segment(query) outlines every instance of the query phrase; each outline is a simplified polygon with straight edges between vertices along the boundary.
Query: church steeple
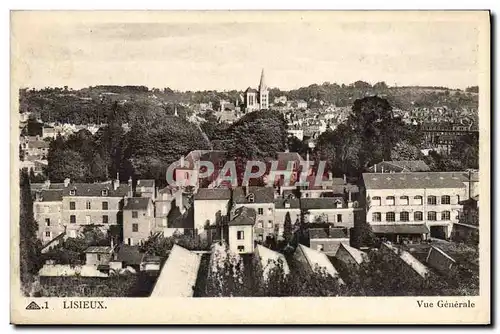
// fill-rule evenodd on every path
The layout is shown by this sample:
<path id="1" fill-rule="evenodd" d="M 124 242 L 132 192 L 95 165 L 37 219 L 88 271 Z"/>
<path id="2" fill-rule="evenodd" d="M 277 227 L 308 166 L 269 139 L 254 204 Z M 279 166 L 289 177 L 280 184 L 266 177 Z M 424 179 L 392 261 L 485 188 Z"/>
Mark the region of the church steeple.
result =
<path id="1" fill-rule="evenodd" d="M 259 91 L 261 92 L 267 90 L 267 87 L 265 82 L 264 69 L 262 69 L 260 81 L 259 87 Z"/>

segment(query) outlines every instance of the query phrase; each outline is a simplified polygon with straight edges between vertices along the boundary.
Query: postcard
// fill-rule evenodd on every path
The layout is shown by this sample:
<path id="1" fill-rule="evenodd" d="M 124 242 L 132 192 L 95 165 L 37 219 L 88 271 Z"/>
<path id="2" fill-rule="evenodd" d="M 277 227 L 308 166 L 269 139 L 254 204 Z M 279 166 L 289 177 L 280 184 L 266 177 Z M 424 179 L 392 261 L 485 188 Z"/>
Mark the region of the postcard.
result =
<path id="1" fill-rule="evenodd" d="M 16 325 L 37 324 L 490 324 L 490 303 L 490 13 L 486 11 L 11 11 L 11 322 Z"/>

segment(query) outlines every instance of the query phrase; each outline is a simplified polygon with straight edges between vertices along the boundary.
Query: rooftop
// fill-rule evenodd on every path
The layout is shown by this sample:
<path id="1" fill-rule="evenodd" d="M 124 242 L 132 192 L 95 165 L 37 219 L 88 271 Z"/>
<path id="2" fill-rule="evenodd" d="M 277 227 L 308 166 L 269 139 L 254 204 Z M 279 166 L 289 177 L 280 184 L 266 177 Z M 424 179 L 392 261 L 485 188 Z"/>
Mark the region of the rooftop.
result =
<path id="1" fill-rule="evenodd" d="M 377 164 L 369 168 L 370 173 L 375 171 L 380 172 L 384 170 L 388 172 L 388 171 L 405 172 L 425 172 L 430 170 L 429 166 L 425 162 L 421 160 L 410 160 L 406 161 L 384 161 Z"/>
<path id="2" fill-rule="evenodd" d="M 137 181 L 137 186 L 152 187 L 156 186 L 155 185 L 155 180 L 149 179 L 141 179 Z"/>
<path id="3" fill-rule="evenodd" d="M 339 281 L 343 282 L 342 281 L 339 276 L 338 272 L 325 254 L 321 252 L 312 249 L 301 244 L 299 244 L 296 250 L 302 252 L 307 260 L 310 267 L 314 270 L 318 268 L 324 270 L 333 277 L 339 277 Z"/>
<path id="4" fill-rule="evenodd" d="M 97 197 L 125 197 L 129 193 L 130 187 L 128 184 L 120 184 L 115 191 L 115 189 L 111 183 L 71 183 L 67 187 L 63 188 L 63 196 L 74 196 Z M 107 190 L 107 196 L 103 196 L 103 190 Z M 69 194 L 71 190 L 75 190 L 74 195 Z"/>
<path id="5" fill-rule="evenodd" d="M 147 210 L 150 203 L 151 203 L 151 199 L 148 197 L 134 197 L 126 199 L 126 203 L 123 208 L 123 210 Z"/>
<path id="6" fill-rule="evenodd" d="M 231 193 L 230 189 L 226 188 L 200 188 L 196 194 L 194 195 L 194 199 L 197 200 L 229 200 L 231 197 Z"/>
<path id="7" fill-rule="evenodd" d="M 229 221 L 228 225 L 230 226 L 234 226 L 249 225 L 253 226 L 255 222 L 256 215 L 256 211 L 254 209 L 243 206 L 243 207 L 238 208 L 235 210 L 234 217 Z"/>
<path id="8" fill-rule="evenodd" d="M 363 178 L 366 189 L 412 189 L 435 188 L 465 188 L 465 183 L 467 180 L 467 176 L 462 172 L 418 172 L 414 173 L 363 173 Z"/>
<path id="9" fill-rule="evenodd" d="M 340 247 L 344 248 L 351 256 L 356 262 L 356 263 L 361 264 L 364 260 L 364 255 L 366 255 L 365 253 L 351 246 L 344 242 L 342 242 L 339 247 L 340 250 Z"/>
<path id="10" fill-rule="evenodd" d="M 85 253 L 98 253 L 107 254 L 111 253 L 112 249 L 110 246 L 89 246 L 85 251 Z"/>
<path id="11" fill-rule="evenodd" d="M 201 260 L 201 256 L 184 248 L 177 245 L 174 245 L 162 269 L 151 294 L 151 297 L 192 297 L 197 278 Z"/>
<path id="12" fill-rule="evenodd" d="M 238 204 L 249 203 L 274 203 L 274 187 L 261 187 L 249 186 L 247 187 L 236 187 L 233 191 L 233 201 Z M 251 200 L 253 196 L 253 201 Z"/>
<path id="13" fill-rule="evenodd" d="M 331 228 L 310 228 L 309 231 L 309 238 L 312 239 L 337 239 L 348 238 L 348 234 L 345 228 L 333 228 L 329 227 Z"/>

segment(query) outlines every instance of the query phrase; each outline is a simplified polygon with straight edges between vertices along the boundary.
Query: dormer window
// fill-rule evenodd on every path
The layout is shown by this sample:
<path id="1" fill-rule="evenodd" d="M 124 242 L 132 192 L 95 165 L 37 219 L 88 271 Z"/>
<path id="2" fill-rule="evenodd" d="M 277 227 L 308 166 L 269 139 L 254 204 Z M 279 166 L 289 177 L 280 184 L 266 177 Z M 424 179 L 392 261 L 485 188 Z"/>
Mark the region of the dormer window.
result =
<path id="1" fill-rule="evenodd" d="M 108 196 L 108 190 L 107 189 L 103 189 L 101 192 L 101 195 L 104 196 Z"/>
<path id="2" fill-rule="evenodd" d="M 338 200 L 334 202 L 336 203 L 335 204 L 336 208 L 342 208 L 342 202 Z"/>
<path id="3" fill-rule="evenodd" d="M 253 193 L 251 193 L 247 196 L 247 200 L 249 203 L 253 203 L 255 199 L 255 197 Z"/>
<path id="4" fill-rule="evenodd" d="M 69 194 L 71 195 L 69 196 L 73 196 L 76 195 L 76 191 L 77 190 L 73 189 L 71 190 L 70 190 Z"/>

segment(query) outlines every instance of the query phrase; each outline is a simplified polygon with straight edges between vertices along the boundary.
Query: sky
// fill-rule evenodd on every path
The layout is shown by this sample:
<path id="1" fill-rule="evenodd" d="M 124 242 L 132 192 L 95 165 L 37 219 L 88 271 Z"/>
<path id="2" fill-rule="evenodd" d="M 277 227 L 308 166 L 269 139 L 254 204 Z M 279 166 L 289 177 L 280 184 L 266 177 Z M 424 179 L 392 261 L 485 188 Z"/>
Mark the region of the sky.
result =
<path id="1" fill-rule="evenodd" d="M 22 87 L 68 86 L 75 89 L 98 85 L 143 85 L 153 88 L 169 88 L 177 90 L 241 90 L 258 85 L 261 69 L 265 69 L 267 85 L 285 90 L 326 82 L 346 84 L 361 80 L 373 83 L 383 81 L 392 86 L 418 85 L 463 88 L 478 84 L 479 66 L 479 23 L 477 16 L 451 13 L 438 15 L 401 13 L 385 14 L 380 13 L 284 12 L 138 12 L 15 12 L 11 18 L 11 39 L 12 69 Z"/>

